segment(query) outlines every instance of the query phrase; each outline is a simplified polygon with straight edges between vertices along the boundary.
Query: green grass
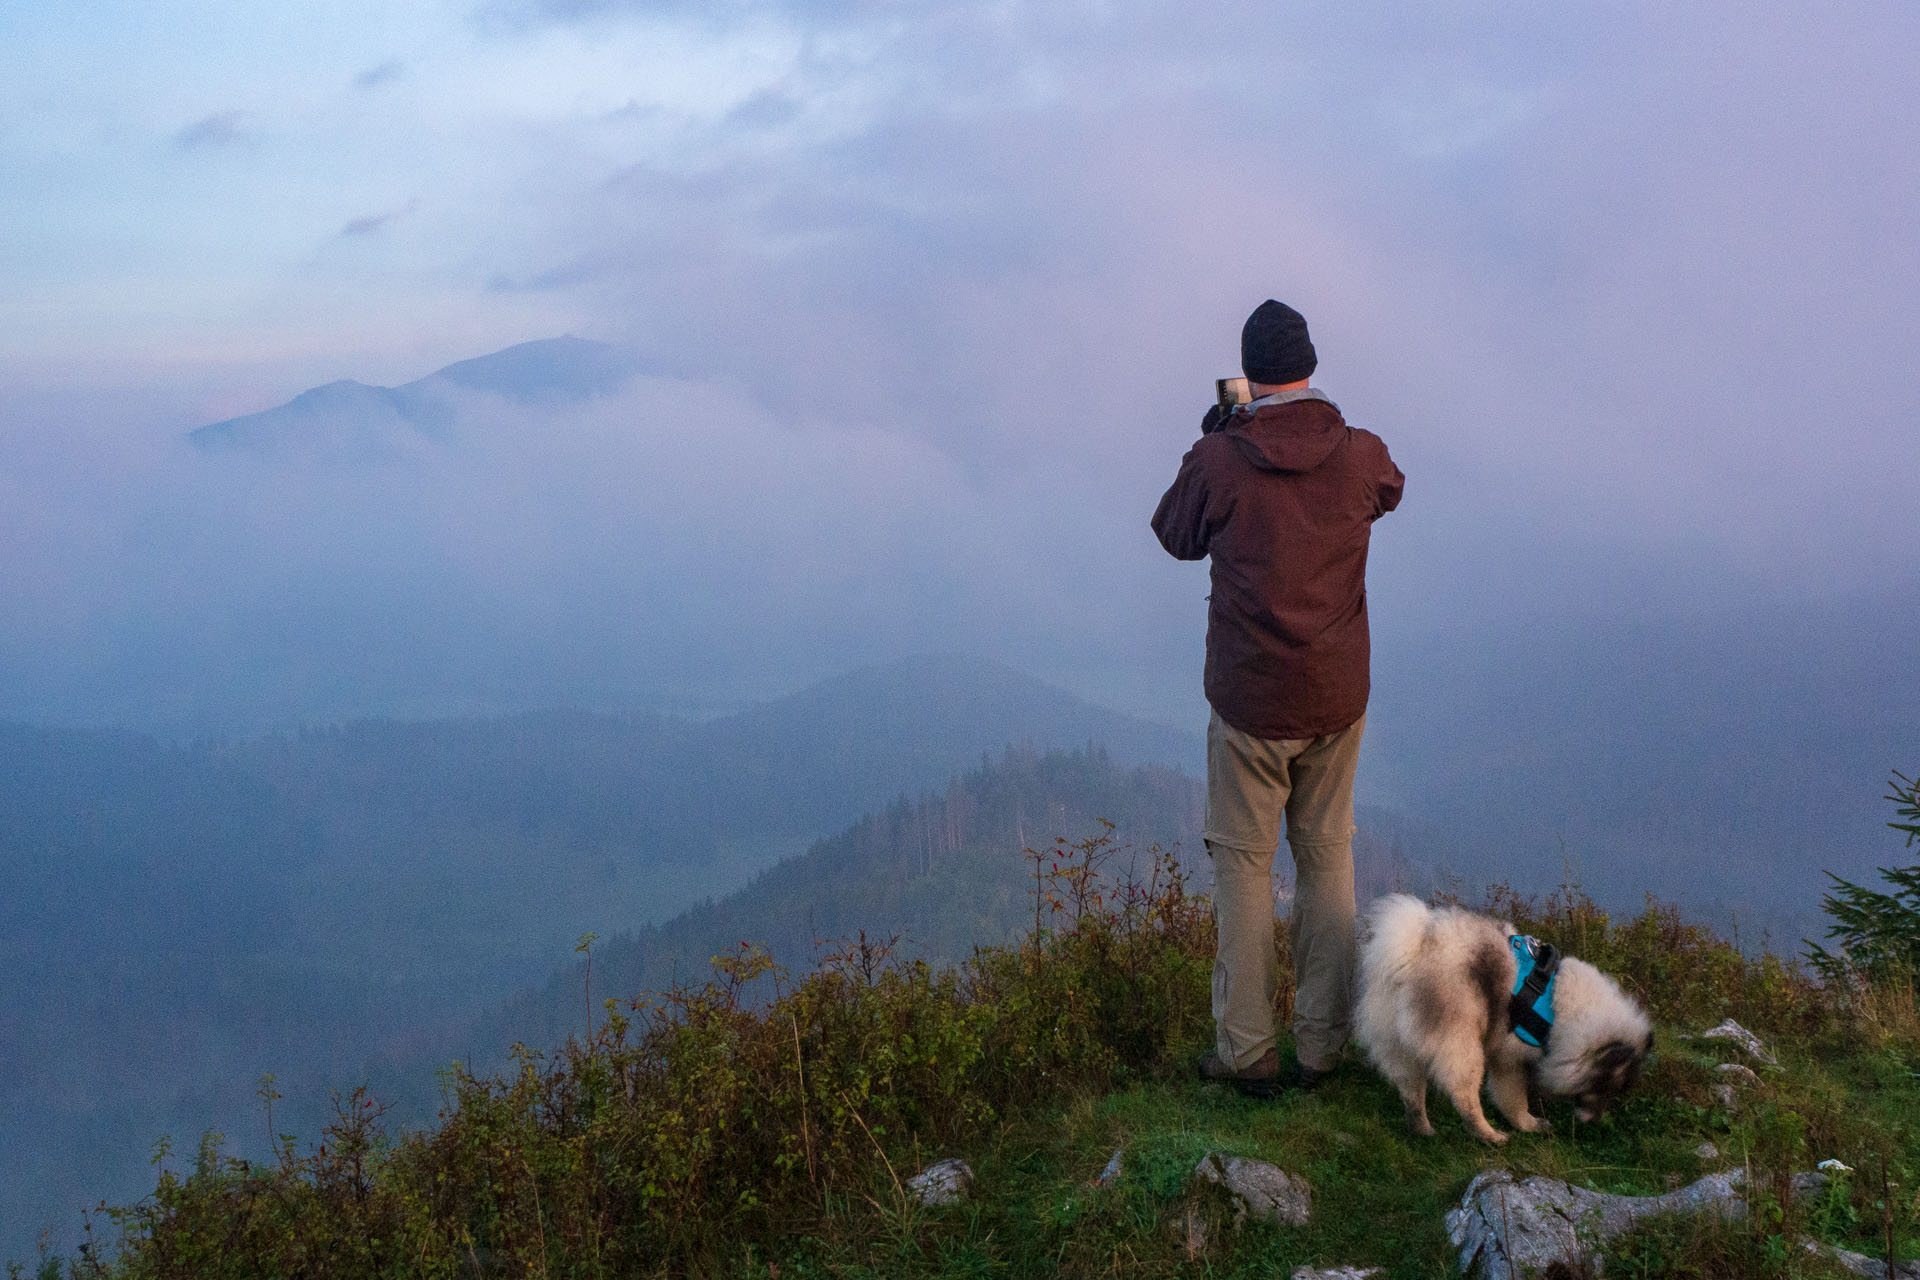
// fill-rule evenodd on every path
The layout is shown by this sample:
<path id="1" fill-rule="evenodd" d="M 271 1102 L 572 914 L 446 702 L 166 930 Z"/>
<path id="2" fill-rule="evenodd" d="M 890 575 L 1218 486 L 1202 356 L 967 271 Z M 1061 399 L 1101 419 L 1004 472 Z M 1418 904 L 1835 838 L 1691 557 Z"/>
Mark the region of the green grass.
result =
<path id="1" fill-rule="evenodd" d="M 1764 1185 L 1753 1224 L 1718 1228 L 1690 1221 L 1655 1225 L 1614 1248 L 1610 1275 L 1829 1275 L 1833 1266 L 1785 1247 L 1800 1232 L 1878 1257 L 1884 1247 L 1869 1174 L 1887 1150 L 1894 1182 L 1912 1194 L 1920 1167 L 1912 1126 L 1920 1111 L 1920 1086 L 1903 1056 L 1884 1050 L 1853 1053 L 1834 1043 L 1818 1054 L 1788 1045 L 1785 1061 L 1733 1116 L 1704 1101 L 1716 1063 L 1733 1058 L 1713 1042 L 1683 1043 L 1665 1035 L 1643 1086 L 1599 1125 L 1578 1126 L 1568 1105 L 1550 1104 L 1553 1135 L 1518 1135 L 1496 1152 L 1474 1141 L 1444 1102 L 1433 1110 L 1438 1135 L 1422 1140 L 1406 1131 L 1398 1097 L 1385 1082 L 1354 1062 L 1312 1094 L 1265 1102 L 1245 1099 L 1219 1086 L 1172 1078 L 1098 1096 L 1089 1093 L 1011 1125 L 967 1151 L 981 1188 L 970 1204 L 949 1209 L 871 1215 L 888 1226 L 770 1254 L 784 1276 L 882 1277 L 1273 1276 L 1302 1264 L 1379 1266 L 1392 1278 L 1456 1275 L 1443 1220 L 1475 1173 L 1490 1167 L 1554 1177 L 1605 1192 L 1651 1196 L 1712 1171 L 1790 1156 L 1793 1168 L 1836 1157 L 1862 1172 L 1837 1185 L 1822 1217 L 1803 1205 L 1789 1220 L 1771 1219 Z M 1236 1228 L 1225 1205 L 1194 1190 L 1193 1166 L 1209 1151 L 1256 1157 L 1305 1176 L 1314 1188 L 1314 1217 L 1303 1230 L 1251 1222 Z M 1919 1204 L 1898 1205 L 1900 1257 L 1920 1255 Z M 1206 1222 L 1209 1245 L 1192 1257 L 1184 1228 L 1190 1211 Z M 1123 1176 L 1105 1187 L 1092 1184 L 1116 1148 L 1125 1151 Z M 1693 1151 L 1710 1140 L 1724 1156 L 1704 1163 Z M 1782 1116 L 1801 1116 L 1805 1129 L 1782 1123 Z"/>

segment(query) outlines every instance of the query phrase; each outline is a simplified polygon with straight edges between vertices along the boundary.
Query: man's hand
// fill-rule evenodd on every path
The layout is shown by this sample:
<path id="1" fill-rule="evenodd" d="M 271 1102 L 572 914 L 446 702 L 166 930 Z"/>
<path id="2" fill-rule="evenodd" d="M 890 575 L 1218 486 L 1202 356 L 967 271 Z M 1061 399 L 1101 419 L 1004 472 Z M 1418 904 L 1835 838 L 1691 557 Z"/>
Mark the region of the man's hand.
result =
<path id="1" fill-rule="evenodd" d="M 1201 431 L 1203 435 L 1212 433 L 1223 428 L 1227 423 L 1233 412 L 1233 408 L 1215 402 L 1206 412 L 1201 423 Z"/>

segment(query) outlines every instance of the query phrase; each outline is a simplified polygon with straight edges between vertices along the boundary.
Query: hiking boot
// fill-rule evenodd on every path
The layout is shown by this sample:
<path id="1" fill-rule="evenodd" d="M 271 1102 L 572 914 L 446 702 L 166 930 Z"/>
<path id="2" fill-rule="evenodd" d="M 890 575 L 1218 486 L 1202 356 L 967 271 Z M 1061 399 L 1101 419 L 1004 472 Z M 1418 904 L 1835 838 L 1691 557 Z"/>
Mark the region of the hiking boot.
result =
<path id="1" fill-rule="evenodd" d="M 1280 1091 L 1280 1062 L 1277 1049 L 1271 1048 L 1246 1067 L 1235 1071 L 1214 1051 L 1209 1051 L 1198 1066 L 1201 1079 L 1229 1084 L 1243 1095 L 1258 1098 L 1271 1098 Z"/>
<path id="2" fill-rule="evenodd" d="M 1290 1054 L 1275 1075 L 1277 1083 L 1281 1088 L 1290 1090 L 1311 1091 L 1332 1074 L 1334 1068 L 1317 1069 L 1306 1066 L 1294 1055 Z"/>

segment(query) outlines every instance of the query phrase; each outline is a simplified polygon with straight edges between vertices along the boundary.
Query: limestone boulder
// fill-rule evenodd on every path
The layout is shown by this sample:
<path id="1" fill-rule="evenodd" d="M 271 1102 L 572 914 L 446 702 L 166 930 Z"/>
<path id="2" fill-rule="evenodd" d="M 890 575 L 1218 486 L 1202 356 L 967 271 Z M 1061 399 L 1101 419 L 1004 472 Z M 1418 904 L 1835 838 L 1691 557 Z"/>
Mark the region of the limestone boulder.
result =
<path id="1" fill-rule="evenodd" d="M 1735 1044 L 1756 1061 L 1767 1067 L 1778 1068 L 1779 1063 L 1775 1055 L 1768 1051 L 1757 1035 L 1729 1017 L 1721 1023 L 1699 1034 L 1698 1038 L 1708 1040 L 1726 1040 Z"/>
<path id="2" fill-rule="evenodd" d="M 1744 1169 L 1712 1174 L 1662 1196 L 1634 1197 L 1595 1192 L 1551 1178 L 1533 1177 L 1517 1182 L 1507 1170 L 1484 1171 L 1469 1184 L 1459 1206 L 1447 1215 L 1448 1236 L 1458 1251 L 1461 1272 L 1488 1280 L 1510 1280 L 1554 1266 L 1577 1269 L 1594 1267 L 1605 1244 L 1649 1217 L 1674 1214 L 1715 1214 L 1734 1220 L 1745 1214 Z M 1823 1173 L 1794 1174 L 1792 1192 L 1799 1199 L 1826 1182 Z"/>
<path id="3" fill-rule="evenodd" d="M 1304 1226 L 1309 1220 L 1311 1209 L 1311 1189 L 1305 1178 L 1284 1171 L 1266 1162 L 1214 1152 L 1202 1158 L 1195 1169 L 1195 1179 L 1224 1186 L 1237 1202 L 1238 1215 L 1293 1226 Z"/>
<path id="4" fill-rule="evenodd" d="M 931 1207 L 945 1206 L 959 1203 L 970 1194 L 974 1180 L 972 1171 L 965 1161 L 958 1159 L 946 1159 L 929 1166 L 907 1181 L 907 1189 L 921 1204 Z"/>

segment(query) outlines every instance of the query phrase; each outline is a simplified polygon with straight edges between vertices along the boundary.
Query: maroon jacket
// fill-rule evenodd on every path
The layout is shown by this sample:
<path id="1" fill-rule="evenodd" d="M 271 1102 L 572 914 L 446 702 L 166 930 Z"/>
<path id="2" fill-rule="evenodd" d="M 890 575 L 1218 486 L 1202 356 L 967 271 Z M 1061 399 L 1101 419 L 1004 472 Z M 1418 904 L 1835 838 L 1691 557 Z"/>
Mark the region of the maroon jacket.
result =
<path id="1" fill-rule="evenodd" d="M 1227 725 L 1264 739 L 1306 739 L 1340 731 L 1360 719 L 1368 702 L 1370 653 L 1364 577 L 1372 522 L 1399 503 L 1405 480 L 1377 435 L 1347 425 L 1334 404 L 1323 399 L 1301 399 L 1233 415 L 1225 428 L 1202 436 L 1188 453 L 1153 517 L 1152 527 L 1167 551 L 1183 561 L 1212 557 L 1204 688 L 1208 700 Z"/>

